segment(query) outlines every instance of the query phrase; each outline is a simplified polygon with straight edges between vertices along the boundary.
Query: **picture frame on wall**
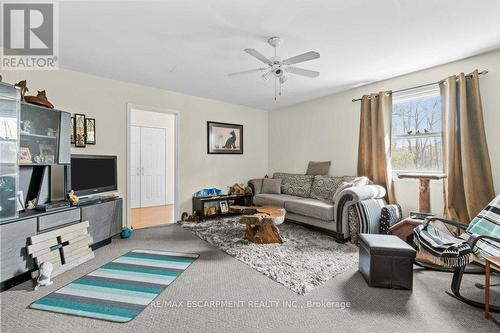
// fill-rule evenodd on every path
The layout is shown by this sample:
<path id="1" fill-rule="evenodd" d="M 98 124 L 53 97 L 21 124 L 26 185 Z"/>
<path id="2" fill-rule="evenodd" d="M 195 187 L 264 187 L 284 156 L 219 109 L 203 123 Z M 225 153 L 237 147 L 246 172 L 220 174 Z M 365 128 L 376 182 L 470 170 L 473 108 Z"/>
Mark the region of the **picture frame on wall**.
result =
<path id="1" fill-rule="evenodd" d="M 75 131 L 74 129 L 75 137 L 75 147 L 86 147 L 86 134 L 85 136 L 86 130 L 86 126 L 85 115 L 83 114 L 76 114 L 74 115 L 75 121 Z"/>
<path id="2" fill-rule="evenodd" d="M 243 154 L 243 125 L 207 121 L 207 154 Z"/>
<path id="3" fill-rule="evenodd" d="M 97 144 L 96 143 L 95 121 L 95 119 L 91 118 L 86 118 L 86 122 L 85 131 L 86 135 L 85 136 L 86 144 L 93 145 Z"/>
<path id="4" fill-rule="evenodd" d="M 70 144 L 75 144 L 75 117 L 72 116 L 71 118 L 70 125 L 71 129 L 70 134 Z"/>

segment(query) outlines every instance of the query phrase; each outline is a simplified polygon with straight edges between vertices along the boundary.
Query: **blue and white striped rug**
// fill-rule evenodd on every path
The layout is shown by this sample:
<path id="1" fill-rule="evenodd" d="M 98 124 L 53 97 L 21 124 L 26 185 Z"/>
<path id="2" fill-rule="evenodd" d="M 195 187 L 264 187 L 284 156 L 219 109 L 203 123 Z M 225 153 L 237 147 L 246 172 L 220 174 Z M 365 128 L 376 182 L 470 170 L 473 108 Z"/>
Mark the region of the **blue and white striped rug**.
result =
<path id="1" fill-rule="evenodd" d="M 158 251 L 154 250 L 141 250 L 137 249 L 129 252 L 118 258 L 102 266 L 98 269 L 74 281 L 62 288 L 32 303 L 30 308 L 118 322 L 128 322 L 136 316 L 146 307 L 194 261 L 198 258 L 199 254 Z"/>

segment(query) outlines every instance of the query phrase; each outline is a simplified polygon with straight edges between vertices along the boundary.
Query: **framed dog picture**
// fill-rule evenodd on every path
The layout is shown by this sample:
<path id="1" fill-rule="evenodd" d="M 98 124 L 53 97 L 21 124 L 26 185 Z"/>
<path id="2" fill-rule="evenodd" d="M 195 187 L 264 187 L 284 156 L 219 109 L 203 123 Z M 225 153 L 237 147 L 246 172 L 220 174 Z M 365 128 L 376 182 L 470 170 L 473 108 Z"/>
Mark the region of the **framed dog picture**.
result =
<path id="1" fill-rule="evenodd" d="M 243 125 L 223 123 L 207 121 L 207 154 L 243 154 Z"/>

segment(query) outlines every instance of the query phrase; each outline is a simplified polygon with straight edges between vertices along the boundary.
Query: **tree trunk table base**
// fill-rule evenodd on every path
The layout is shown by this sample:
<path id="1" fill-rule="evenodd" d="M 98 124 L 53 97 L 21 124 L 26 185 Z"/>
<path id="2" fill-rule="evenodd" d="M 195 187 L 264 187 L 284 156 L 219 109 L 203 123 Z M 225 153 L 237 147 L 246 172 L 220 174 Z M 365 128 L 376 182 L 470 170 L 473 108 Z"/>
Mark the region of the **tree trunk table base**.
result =
<path id="1" fill-rule="evenodd" d="M 257 225 L 253 226 L 249 224 L 246 224 L 246 239 L 253 243 L 266 244 L 277 243 L 282 244 L 283 240 L 280 235 L 277 227 L 271 224 L 263 225 L 261 226 Z"/>
<path id="2" fill-rule="evenodd" d="M 282 244 L 283 240 L 279 233 L 277 226 L 278 225 L 284 222 L 284 219 L 286 212 L 284 208 L 272 206 L 254 207 L 235 206 L 231 206 L 229 212 L 245 214 L 241 216 L 239 223 L 246 224 L 246 239 L 250 242 L 261 244 L 268 244 L 277 243 Z"/>

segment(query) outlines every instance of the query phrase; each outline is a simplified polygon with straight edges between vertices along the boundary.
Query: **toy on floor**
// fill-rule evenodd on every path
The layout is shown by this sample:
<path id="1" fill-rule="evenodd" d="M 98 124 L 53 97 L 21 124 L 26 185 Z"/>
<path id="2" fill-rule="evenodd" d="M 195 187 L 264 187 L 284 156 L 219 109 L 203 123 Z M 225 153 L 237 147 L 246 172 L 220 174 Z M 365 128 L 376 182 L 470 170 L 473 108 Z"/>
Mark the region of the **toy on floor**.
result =
<path id="1" fill-rule="evenodd" d="M 184 222 L 193 222 L 198 223 L 200 222 L 200 218 L 195 211 L 194 213 L 193 211 L 193 215 L 189 215 L 187 212 L 183 212 L 181 216 L 181 221 Z"/>
<path id="2" fill-rule="evenodd" d="M 34 290 L 36 290 L 41 286 L 48 286 L 54 283 L 50 280 L 53 269 L 53 267 L 52 263 L 48 262 L 43 262 L 40 266 L 39 273 Z"/>
<path id="3" fill-rule="evenodd" d="M 120 234 L 120 236 L 122 239 L 126 239 L 130 237 L 132 235 L 132 231 L 134 231 L 130 228 L 123 228 L 123 229 Z"/>

